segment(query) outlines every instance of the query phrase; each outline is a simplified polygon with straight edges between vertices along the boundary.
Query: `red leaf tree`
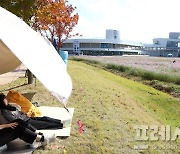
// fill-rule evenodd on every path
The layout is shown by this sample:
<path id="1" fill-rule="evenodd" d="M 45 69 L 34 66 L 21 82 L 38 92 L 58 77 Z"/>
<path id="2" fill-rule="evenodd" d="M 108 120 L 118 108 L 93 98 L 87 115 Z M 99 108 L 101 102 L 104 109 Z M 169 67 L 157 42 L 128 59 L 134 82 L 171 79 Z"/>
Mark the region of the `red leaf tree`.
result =
<path id="1" fill-rule="evenodd" d="M 66 39 L 76 35 L 80 35 L 78 33 L 73 35 L 71 33 L 73 29 L 77 24 L 78 22 L 79 16 L 76 12 L 75 14 L 74 12 L 76 8 L 77 7 L 73 7 L 70 3 L 69 5 L 67 0 L 38 0 L 36 4 L 37 8 L 38 8 L 33 19 L 32 27 L 37 31 L 40 31 L 43 35 L 45 34 L 48 39 L 53 43 L 54 39 L 56 39 L 57 49 L 57 51 L 59 51 L 62 44 Z"/>

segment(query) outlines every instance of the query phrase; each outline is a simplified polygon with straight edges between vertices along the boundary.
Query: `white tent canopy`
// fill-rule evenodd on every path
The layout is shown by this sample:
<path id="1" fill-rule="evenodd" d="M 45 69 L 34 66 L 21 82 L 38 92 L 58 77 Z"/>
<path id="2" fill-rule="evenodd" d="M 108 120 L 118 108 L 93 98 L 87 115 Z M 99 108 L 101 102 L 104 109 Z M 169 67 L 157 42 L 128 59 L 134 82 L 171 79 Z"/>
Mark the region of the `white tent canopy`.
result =
<path id="1" fill-rule="evenodd" d="M 65 106 L 68 99 L 71 93 L 72 89 L 72 84 L 71 79 L 66 70 L 66 66 L 65 64 L 55 49 L 49 41 L 44 39 L 40 34 L 36 32 L 18 17 L 6 10 L 0 7 L 0 74 L 6 73 L 6 72 L 14 70 L 21 62 L 26 66 L 55 97 Z"/>

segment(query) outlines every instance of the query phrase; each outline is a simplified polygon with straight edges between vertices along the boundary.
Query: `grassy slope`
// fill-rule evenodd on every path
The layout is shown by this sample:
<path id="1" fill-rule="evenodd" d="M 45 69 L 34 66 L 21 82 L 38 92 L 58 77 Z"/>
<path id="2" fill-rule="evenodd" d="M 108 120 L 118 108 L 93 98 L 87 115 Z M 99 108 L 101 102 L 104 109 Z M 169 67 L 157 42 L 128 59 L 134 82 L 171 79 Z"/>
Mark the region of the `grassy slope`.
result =
<path id="1" fill-rule="evenodd" d="M 98 68 L 93 67 L 80 62 L 69 61 L 69 66 L 68 70 L 73 82 L 73 90 L 72 95 L 67 106 L 75 108 L 75 112 L 72 126 L 71 137 L 64 140 L 57 140 L 57 142 L 43 150 L 37 150 L 35 153 L 88 153 L 137 153 L 139 152 L 133 149 L 133 145 L 143 144 L 134 141 L 135 132 L 134 131 L 134 126 L 139 124 L 143 125 L 150 124 L 148 125 L 159 124 L 168 124 L 174 126 L 180 126 L 179 119 L 180 114 L 178 109 L 180 104 L 179 100 L 143 84 L 122 78 Z M 24 86 L 16 89 L 22 93 L 29 92 L 37 92 L 34 96 L 32 101 L 45 102 L 48 106 L 53 102 L 53 106 L 59 105 L 56 101 L 39 82 L 36 88 L 32 85 Z M 85 123 L 85 129 L 90 138 L 90 142 L 85 134 L 79 134 L 77 125 L 76 123 L 78 119 Z M 164 142 L 147 142 L 143 143 L 150 145 L 149 151 L 154 153 L 155 152 L 152 147 L 154 145 L 160 145 L 168 146 L 171 142 Z M 171 150 L 170 153 L 175 152 Z M 56 147 L 58 143 L 59 147 Z M 54 150 L 48 150 L 54 148 Z"/>
<path id="2" fill-rule="evenodd" d="M 122 65 L 117 65 L 115 60 L 114 63 L 110 63 L 111 59 L 107 59 L 110 61 L 102 62 L 102 60 L 95 60 L 93 59 L 98 57 L 94 56 L 92 57 L 86 56 L 88 57 L 70 57 L 70 59 L 83 62 L 89 65 L 99 67 L 103 69 L 118 75 L 132 80 L 139 81 L 156 89 L 167 93 L 175 97 L 180 99 L 180 87 L 179 82 L 180 84 L 180 79 L 178 76 L 174 76 L 169 74 L 164 74 L 141 69 L 131 67 Z M 116 58 L 118 57 L 114 57 L 112 58 Z"/>

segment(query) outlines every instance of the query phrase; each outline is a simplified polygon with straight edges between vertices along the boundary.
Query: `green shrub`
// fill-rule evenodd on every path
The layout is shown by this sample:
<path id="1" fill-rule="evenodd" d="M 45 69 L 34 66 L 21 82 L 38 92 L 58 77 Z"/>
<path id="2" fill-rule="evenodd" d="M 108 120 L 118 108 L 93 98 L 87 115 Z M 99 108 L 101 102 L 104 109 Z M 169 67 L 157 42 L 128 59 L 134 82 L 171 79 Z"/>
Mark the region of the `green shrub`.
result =
<path id="1" fill-rule="evenodd" d="M 127 66 L 120 65 L 112 64 L 108 64 L 104 66 L 106 67 L 104 68 L 109 69 L 116 70 L 122 72 L 128 72 L 131 68 Z"/>
<path id="2" fill-rule="evenodd" d="M 174 83 L 180 85 L 180 78 L 176 76 L 166 75 L 168 74 L 157 73 L 149 71 L 144 71 L 144 72 L 141 77 L 144 79 L 149 80 L 156 80 L 165 82 L 170 83 Z"/>

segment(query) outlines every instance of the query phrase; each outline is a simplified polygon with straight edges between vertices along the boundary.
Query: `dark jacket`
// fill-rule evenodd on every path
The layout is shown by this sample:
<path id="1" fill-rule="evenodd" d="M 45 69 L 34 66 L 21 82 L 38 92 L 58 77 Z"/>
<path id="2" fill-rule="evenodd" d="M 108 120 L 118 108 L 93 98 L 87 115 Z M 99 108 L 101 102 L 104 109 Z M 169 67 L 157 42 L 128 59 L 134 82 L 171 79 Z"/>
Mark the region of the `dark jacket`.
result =
<path id="1" fill-rule="evenodd" d="M 16 108 L 15 107 L 15 111 L 13 111 L 6 109 L 1 109 L 2 114 L 4 118 L 10 122 L 15 121 L 13 120 L 20 119 L 26 121 L 27 121 L 31 118 L 29 117 L 25 114 Z"/>

